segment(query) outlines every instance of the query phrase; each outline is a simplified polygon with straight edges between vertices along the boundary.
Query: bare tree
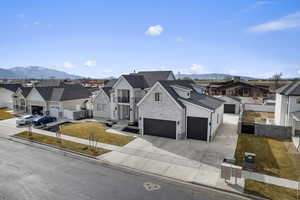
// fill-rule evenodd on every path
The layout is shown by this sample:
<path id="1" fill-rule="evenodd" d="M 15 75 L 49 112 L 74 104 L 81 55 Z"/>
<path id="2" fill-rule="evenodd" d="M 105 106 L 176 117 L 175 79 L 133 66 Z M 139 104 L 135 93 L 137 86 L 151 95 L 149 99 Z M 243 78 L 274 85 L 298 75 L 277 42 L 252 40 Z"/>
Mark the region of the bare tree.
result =
<path id="1" fill-rule="evenodd" d="M 89 132 L 89 147 L 91 151 L 96 151 L 97 149 L 97 136 L 95 132 Z"/>
<path id="2" fill-rule="evenodd" d="M 27 131 L 28 135 L 26 136 L 31 137 L 32 137 L 32 125 L 33 127 L 32 123 L 29 123 L 28 126 L 28 133 Z"/>
<path id="3" fill-rule="evenodd" d="M 283 74 L 281 72 L 279 73 L 275 73 L 272 77 L 271 79 L 274 81 L 274 89 L 276 89 L 280 87 L 279 82 L 281 79 Z"/>
<path id="4" fill-rule="evenodd" d="M 62 137 L 61 130 L 61 126 L 59 126 L 59 130 L 55 132 L 57 133 L 56 134 L 57 142 L 62 144 Z"/>

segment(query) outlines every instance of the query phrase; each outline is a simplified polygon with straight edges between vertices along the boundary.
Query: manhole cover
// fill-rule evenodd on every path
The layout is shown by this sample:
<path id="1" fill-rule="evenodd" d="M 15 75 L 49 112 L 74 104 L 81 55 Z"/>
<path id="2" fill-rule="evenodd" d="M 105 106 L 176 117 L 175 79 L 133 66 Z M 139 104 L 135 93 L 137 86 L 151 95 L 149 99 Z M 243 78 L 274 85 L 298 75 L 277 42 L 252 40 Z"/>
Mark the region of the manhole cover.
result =
<path id="1" fill-rule="evenodd" d="M 159 190 L 161 188 L 160 185 L 149 182 L 145 182 L 144 185 L 145 189 L 148 191 L 152 191 Z"/>

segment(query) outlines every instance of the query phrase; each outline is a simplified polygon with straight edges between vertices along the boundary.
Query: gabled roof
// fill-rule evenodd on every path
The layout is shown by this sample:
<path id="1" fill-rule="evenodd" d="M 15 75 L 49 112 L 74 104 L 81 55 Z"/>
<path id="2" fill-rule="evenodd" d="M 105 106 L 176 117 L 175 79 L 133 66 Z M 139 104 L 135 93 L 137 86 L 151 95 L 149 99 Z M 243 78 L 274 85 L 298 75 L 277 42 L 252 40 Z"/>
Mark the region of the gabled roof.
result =
<path id="1" fill-rule="evenodd" d="M 152 87 L 157 81 L 166 80 L 167 80 L 170 75 L 172 74 L 173 78 L 175 79 L 175 78 L 172 71 L 141 71 L 136 74 L 144 76 L 145 79 L 148 85 L 148 87 Z"/>
<path id="2" fill-rule="evenodd" d="M 282 95 L 289 96 L 300 96 L 300 81 L 295 81 L 293 82 L 288 84 L 278 89 L 277 89 L 276 93 L 278 93 Z"/>
<path id="3" fill-rule="evenodd" d="M 110 95 L 112 91 L 112 87 L 103 87 L 102 89 L 109 98 L 110 98 Z"/>
<path id="4" fill-rule="evenodd" d="M 214 110 L 222 105 L 224 101 L 221 100 L 207 95 L 198 93 L 193 87 L 194 82 L 191 80 L 174 80 L 172 81 L 158 81 L 166 90 L 177 102 L 180 106 L 185 107 L 182 101 L 186 101 L 193 104 L 212 110 Z M 173 85 L 177 85 L 191 90 L 190 97 L 191 98 L 184 98 L 180 97 L 172 87 Z"/>
<path id="5" fill-rule="evenodd" d="M 21 90 L 23 96 L 26 98 L 32 89 L 32 87 L 22 87 L 18 88 Z"/>
<path id="6" fill-rule="evenodd" d="M 122 77 L 124 77 L 129 84 L 134 88 L 141 88 L 143 89 L 148 87 L 148 85 L 144 77 L 144 76 L 136 74 L 130 74 L 128 75 L 122 75 Z"/>
<path id="7" fill-rule="evenodd" d="M 86 88 L 79 84 L 61 84 L 60 87 L 35 87 L 43 98 L 47 101 L 65 101 L 78 99 L 82 99 L 89 98 L 91 94 L 91 92 Z"/>
<path id="8" fill-rule="evenodd" d="M 0 88 L 4 88 L 13 92 L 16 92 L 19 87 L 23 87 L 22 86 L 21 84 L 0 84 Z"/>

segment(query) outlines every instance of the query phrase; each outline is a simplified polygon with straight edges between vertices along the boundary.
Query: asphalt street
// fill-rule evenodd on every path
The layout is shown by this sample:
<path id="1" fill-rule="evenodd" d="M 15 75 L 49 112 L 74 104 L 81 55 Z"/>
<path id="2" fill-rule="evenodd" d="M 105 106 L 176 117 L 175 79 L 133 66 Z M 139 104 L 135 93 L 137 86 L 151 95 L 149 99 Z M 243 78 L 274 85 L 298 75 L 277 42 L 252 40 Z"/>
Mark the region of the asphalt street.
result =
<path id="1" fill-rule="evenodd" d="M 99 162 L 76 158 L 60 151 L 55 151 L 38 148 L 37 145 L 32 146 L 0 138 L 0 200 L 84 200 L 88 199 L 123 200 L 148 200 L 153 199 L 157 200 L 162 199 L 183 200 L 187 199 L 210 200 L 236 200 L 242 198 L 224 193 L 203 189 L 186 186 L 160 179 L 156 177 L 141 174 L 109 165 Z"/>

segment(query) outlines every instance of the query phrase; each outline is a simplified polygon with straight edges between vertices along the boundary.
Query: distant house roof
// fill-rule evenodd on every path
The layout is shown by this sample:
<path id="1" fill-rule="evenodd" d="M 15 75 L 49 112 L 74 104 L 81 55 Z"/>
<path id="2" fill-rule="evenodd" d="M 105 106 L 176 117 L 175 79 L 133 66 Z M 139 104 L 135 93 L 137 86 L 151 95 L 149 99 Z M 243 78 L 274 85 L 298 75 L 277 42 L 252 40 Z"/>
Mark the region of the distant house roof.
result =
<path id="1" fill-rule="evenodd" d="M 65 101 L 79 99 L 83 99 L 88 98 L 91 96 L 91 92 L 86 88 L 79 84 L 62 84 L 58 87 L 35 87 L 41 95 L 46 101 Z"/>
<path id="2" fill-rule="evenodd" d="M 216 98 L 221 98 L 222 100 L 222 97 L 227 97 L 232 99 L 238 102 L 241 102 L 242 101 L 239 97 L 230 95 L 219 95 L 221 96 L 216 96 Z"/>
<path id="3" fill-rule="evenodd" d="M 148 85 L 144 77 L 144 76 L 136 74 L 131 74 L 127 75 L 122 75 L 133 88 L 141 88 L 143 89 L 148 87 Z"/>
<path id="4" fill-rule="evenodd" d="M 167 80 L 170 75 L 172 75 L 174 79 L 175 79 L 175 78 L 172 71 L 141 71 L 136 74 L 144 76 L 145 79 L 148 85 L 148 87 L 152 87 L 157 81 L 166 80 Z"/>
<path id="5" fill-rule="evenodd" d="M 103 86 L 106 87 L 113 87 L 114 83 L 115 84 L 118 79 L 111 79 Z"/>
<path id="6" fill-rule="evenodd" d="M 209 87 L 216 88 L 228 88 L 240 86 L 241 87 L 249 87 L 256 88 L 263 91 L 269 91 L 269 89 L 267 87 L 259 85 L 245 83 L 245 82 L 238 81 L 232 80 L 224 82 L 216 82 L 209 84 L 208 88 Z"/>
<path id="7" fill-rule="evenodd" d="M 181 107 L 185 107 L 182 101 L 186 101 L 193 104 L 212 110 L 214 110 L 222 105 L 224 101 L 214 97 L 203 94 L 197 93 L 193 86 L 194 84 L 195 83 L 191 80 L 172 80 L 168 81 L 159 81 L 159 82 L 166 90 L 177 102 Z M 183 98 L 179 96 L 173 88 L 174 85 L 180 86 L 184 88 L 190 89 L 192 91 L 190 94 L 190 98 Z"/>
<path id="8" fill-rule="evenodd" d="M 300 81 L 295 81 L 293 82 L 288 84 L 280 88 L 275 92 L 278 93 L 282 95 L 291 96 L 300 96 Z"/>
<path id="9" fill-rule="evenodd" d="M 16 92 L 19 87 L 23 87 L 22 86 L 21 84 L 0 84 L 0 88 L 4 88 L 13 92 Z"/>
<path id="10" fill-rule="evenodd" d="M 45 79 L 43 80 L 42 80 L 36 83 L 35 84 L 36 87 L 59 87 L 63 84 L 65 83 L 61 80 L 55 79 Z"/>

